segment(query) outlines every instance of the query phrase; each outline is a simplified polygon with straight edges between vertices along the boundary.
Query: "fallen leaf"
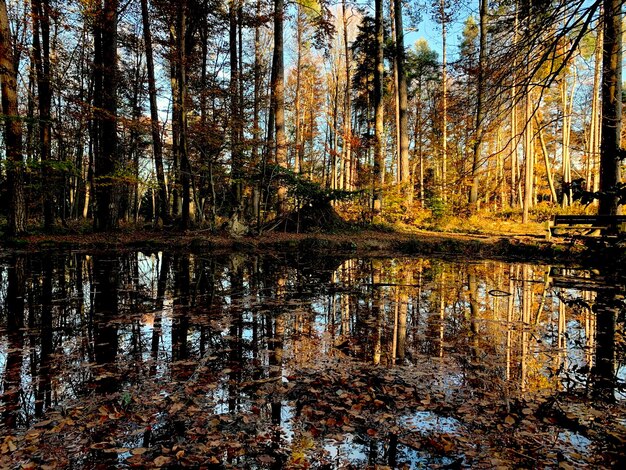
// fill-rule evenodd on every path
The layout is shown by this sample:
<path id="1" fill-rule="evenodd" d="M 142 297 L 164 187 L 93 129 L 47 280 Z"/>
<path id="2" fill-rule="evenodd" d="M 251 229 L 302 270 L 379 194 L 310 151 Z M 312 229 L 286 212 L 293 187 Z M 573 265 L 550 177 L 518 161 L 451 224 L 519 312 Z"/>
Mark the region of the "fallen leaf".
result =
<path id="1" fill-rule="evenodd" d="M 155 459 L 154 459 L 153 463 L 156 467 L 160 467 L 164 466 L 168 464 L 172 461 L 172 457 L 160 456 Z"/>

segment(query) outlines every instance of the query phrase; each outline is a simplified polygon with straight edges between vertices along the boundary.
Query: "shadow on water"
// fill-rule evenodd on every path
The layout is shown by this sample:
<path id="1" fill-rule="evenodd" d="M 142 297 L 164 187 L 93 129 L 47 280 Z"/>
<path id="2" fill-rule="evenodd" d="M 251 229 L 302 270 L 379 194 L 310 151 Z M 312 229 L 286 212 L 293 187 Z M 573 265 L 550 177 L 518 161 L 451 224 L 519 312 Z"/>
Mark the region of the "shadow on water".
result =
<path id="1" fill-rule="evenodd" d="M 50 255 L 17 255 L 0 266 L 0 407 L 4 442 L 0 442 L 0 466 L 27 462 L 65 466 L 169 467 L 178 465 L 263 468 L 358 468 L 380 465 L 402 468 L 485 466 L 611 465 L 621 460 L 626 428 L 626 395 L 624 279 L 619 274 L 492 261 L 466 263 L 423 258 L 342 259 L 338 257 L 295 255 L 246 255 L 216 256 L 179 253 L 95 255 L 61 253 Z"/>

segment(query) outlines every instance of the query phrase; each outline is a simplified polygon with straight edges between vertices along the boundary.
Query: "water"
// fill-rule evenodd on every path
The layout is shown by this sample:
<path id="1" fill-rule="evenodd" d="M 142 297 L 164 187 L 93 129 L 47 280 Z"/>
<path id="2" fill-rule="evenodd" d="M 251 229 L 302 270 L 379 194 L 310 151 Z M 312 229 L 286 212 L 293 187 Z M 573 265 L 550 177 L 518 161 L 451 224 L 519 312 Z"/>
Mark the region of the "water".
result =
<path id="1" fill-rule="evenodd" d="M 615 274 L 495 261 L 465 262 L 423 258 L 344 259 L 336 256 L 271 255 L 160 253 L 98 254 L 56 253 L 52 255 L 16 255 L 0 263 L 0 352 L 2 435 L 15 437 L 0 463 L 30 460 L 41 465 L 52 459 L 57 466 L 127 465 L 209 465 L 257 468 L 359 468 L 380 465 L 403 468 L 442 466 L 553 465 L 563 461 L 578 465 L 609 464 L 622 456 L 602 434 L 605 412 L 597 409 L 600 403 L 615 415 L 618 439 L 624 427 L 624 281 Z M 43 450 L 71 437 L 82 443 L 51 456 Z"/>

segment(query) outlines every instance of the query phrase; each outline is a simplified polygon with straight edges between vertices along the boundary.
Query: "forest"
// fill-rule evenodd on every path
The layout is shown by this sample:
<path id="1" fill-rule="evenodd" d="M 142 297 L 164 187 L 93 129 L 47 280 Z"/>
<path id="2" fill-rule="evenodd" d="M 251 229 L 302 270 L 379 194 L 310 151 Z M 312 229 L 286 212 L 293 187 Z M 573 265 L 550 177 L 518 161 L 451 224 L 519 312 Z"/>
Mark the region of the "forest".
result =
<path id="1" fill-rule="evenodd" d="M 509 0 L 463 3 L 450 0 L 410 2 L 304 0 L 300 2 L 231 0 L 77 1 L 0 1 L 0 48 L 4 148 L 0 184 L 6 235 L 15 236 L 34 230 L 51 231 L 65 229 L 107 231 L 130 225 L 218 230 L 225 227 L 234 233 L 256 233 L 280 226 L 293 231 L 306 231 L 309 224 L 325 226 L 343 220 L 364 224 L 431 226 L 450 218 L 473 217 L 540 223 L 556 213 L 616 213 L 624 195 L 621 179 L 621 37 L 622 1 Z M 436 29 L 436 44 L 419 37 L 423 28 Z"/>

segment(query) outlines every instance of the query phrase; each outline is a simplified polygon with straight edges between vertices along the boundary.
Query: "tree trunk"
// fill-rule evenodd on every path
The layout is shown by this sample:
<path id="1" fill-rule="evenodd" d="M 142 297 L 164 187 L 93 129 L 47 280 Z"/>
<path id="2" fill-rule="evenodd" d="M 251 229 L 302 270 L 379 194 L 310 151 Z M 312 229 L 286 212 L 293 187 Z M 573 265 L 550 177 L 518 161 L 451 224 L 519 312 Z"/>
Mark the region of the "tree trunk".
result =
<path id="1" fill-rule="evenodd" d="M 169 222 L 169 201 L 164 172 L 162 146 L 159 123 L 157 100 L 157 94 L 154 65 L 154 58 L 148 6 L 148 0 L 141 0 L 143 28 L 143 33 L 146 55 L 146 61 L 148 77 L 148 88 L 151 118 L 151 131 L 153 146 L 153 153 L 157 179 L 159 190 L 159 204 L 155 219 L 161 218 L 164 224 Z"/>
<path id="2" fill-rule="evenodd" d="M 95 173 L 94 177 L 96 202 L 96 212 L 94 220 L 94 228 L 99 231 L 105 231 L 117 228 L 119 220 L 118 206 L 119 194 L 119 184 L 114 173 L 118 170 L 117 139 L 117 14 L 118 0 L 104 0 L 104 4 L 98 11 L 94 35 L 100 35 L 101 51 L 100 63 L 96 63 L 96 74 L 101 74 L 101 89 L 95 92 L 101 95 L 101 108 L 96 110 L 99 134 L 98 139 L 98 146 L 99 154 L 95 154 Z"/>
<path id="3" fill-rule="evenodd" d="M 620 181 L 620 158 L 622 153 L 621 142 L 622 94 L 622 16 L 622 0 L 604 0 L 603 4 L 604 12 L 604 34 L 602 90 L 601 147 L 600 178 L 600 191 L 605 192 L 615 187 Z M 613 215 L 618 213 L 618 197 L 614 195 L 605 195 L 600 199 L 599 214 Z"/>
<path id="4" fill-rule="evenodd" d="M 238 52 L 238 13 L 239 9 L 238 0 L 230 0 L 229 5 L 229 41 L 230 63 L 230 103 L 231 107 L 230 112 L 230 139 L 231 161 L 231 176 L 232 180 L 231 187 L 233 205 L 236 211 L 242 203 L 243 191 L 243 185 L 242 181 L 243 175 L 242 169 L 243 165 L 240 139 L 242 122 L 240 114 L 239 89 L 240 74 L 238 64 L 239 59 Z"/>
<path id="5" fill-rule="evenodd" d="M 294 171 L 299 174 L 302 170 L 302 163 L 301 158 L 303 155 L 301 151 L 302 149 L 302 132 L 301 128 L 302 124 L 301 115 L 301 79 L 302 57 L 302 47 L 304 20 L 304 14 L 302 10 L 302 6 L 299 3 L 297 7 L 296 30 L 297 53 L 296 74 L 296 83 L 294 109 L 295 117 L 295 138 L 294 161 Z"/>
<path id="6" fill-rule="evenodd" d="M 345 63 L 345 81 L 346 85 L 344 107 L 344 134 L 343 138 L 344 146 L 343 150 L 344 156 L 343 156 L 346 167 L 345 180 L 345 189 L 349 190 L 353 190 L 353 180 L 354 166 L 352 160 L 352 150 L 351 146 L 352 142 L 352 115 L 351 110 L 352 106 L 351 101 L 351 59 L 348 38 L 348 24 L 346 0 L 342 0 L 343 41 L 344 45 Z"/>
<path id="7" fill-rule="evenodd" d="M 272 90 L 272 106 L 274 110 L 275 140 L 275 156 L 276 164 L 282 167 L 287 167 L 287 153 L 285 129 L 285 120 L 284 115 L 285 111 L 284 92 L 284 59 L 283 52 L 284 46 L 283 42 L 284 14 L 285 9 L 284 0 L 274 0 L 274 38 Z M 286 210 L 286 188 L 281 184 L 278 189 L 278 199 L 277 210 L 279 214 L 283 214 Z"/>
<path id="8" fill-rule="evenodd" d="M 561 97 L 563 109 L 562 138 L 562 172 L 564 193 L 562 203 L 563 207 L 571 206 L 573 202 L 572 198 L 573 196 L 571 185 L 572 178 L 571 173 L 571 160 L 570 151 L 571 127 L 575 86 L 575 76 L 571 90 L 568 90 L 567 74 L 564 74 L 561 86 Z"/>
<path id="9" fill-rule="evenodd" d="M 178 111 L 177 115 L 178 131 L 178 150 L 180 161 L 180 174 L 182 197 L 181 223 L 180 223 L 181 229 L 186 230 L 191 226 L 191 167 L 188 157 L 187 124 L 187 110 L 186 106 L 187 98 L 187 56 L 186 45 L 187 15 L 187 1 L 178 2 L 176 25 L 177 72 L 178 92 Z"/>
<path id="10" fill-rule="evenodd" d="M 411 205 L 413 196 L 413 188 L 409 187 L 410 178 L 409 165 L 409 147 L 407 101 L 408 103 L 407 90 L 407 82 L 405 68 L 404 32 L 403 28 L 402 11 L 402 0 L 394 0 L 395 46 L 395 57 L 397 69 L 397 81 L 396 86 L 398 99 L 399 119 L 399 137 L 398 148 L 400 164 L 399 180 L 403 188 L 404 198 L 407 205 Z"/>
<path id="11" fill-rule="evenodd" d="M 519 172 L 519 164 L 517 151 L 518 147 L 517 94 L 516 78 L 513 74 L 511 88 L 511 109 L 510 118 L 511 122 L 510 127 L 511 131 L 510 140 L 510 156 L 511 162 L 510 166 L 511 170 L 510 207 L 516 207 L 519 200 L 519 192 L 518 190 L 519 180 L 518 176 Z M 513 34 L 513 47 L 517 47 L 517 41 L 519 22 L 518 23 L 517 1 L 515 4 L 515 18 Z M 517 62 L 514 56 L 512 68 L 514 74 L 517 69 Z"/>
<path id="12" fill-rule="evenodd" d="M 542 127 L 537 116 L 535 116 L 535 120 L 538 130 L 538 136 L 544 157 L 544 161 L 546 169 L 546 174 L 550 190 L 552 201 L 553 203 L 557 203 L 557 195 L 556 190 L 553 179 L 551 166 L 548 152 L 543 133 Z"/>
<path id="13" fill-rule="evenodd" d="M 441 173 L 441 193 L 443 201 L 447 201 L 447 143 L 447 128 L 448 122 L 447 95 L 448 91 L 447 68 L 447 24 L 445 8 L 445 0 L 441 0 L 440 5 L 440 10 L 442 25 L 442 109 L 442 150 Z"/>
<path id="14" fill-rule="evenodd" d="M 530 209 L 533 205 L 534 179 L 534 140 L 533 136 L 534 132 L 534 127 L 532 121 L 533 112 L 531 95 L 532 89 L 527 85 L 525 95 L 525 121 L 524 140 L 525 162 L 525 179 L 524 190 L 523 213 L 523 218 L 522 223 L 527 224 L 529 220 Z"/>
<path id="15" fill-rule="evenodd" d="M 6 165 L 7 186 L 10 194 L 8 213 L 7 235 L 13 236 L 25 233 L 27 221 L 24 188 L 24 166 L 22 148 L 22 122 L 18 114 L 17 74 L 18 69 L 17 58 L 14 53 L 14 47 L 9 25 L 6 2 L 5 0 L 0 0 L 0 74 L 2 109 L 4 116 L 5 131 Z"/>
<path id="16" fill-rule="evenodd" d="M 384 175 L 383 171 L 384 161 L 383 144 L 384 132 L 383 86 L 384 62 L 383 51 L 384 37 L 383 14 L 383 0 L 375 0 L 375 25 L 376 47 L 374 70 L 374 98 L 375 120 L 374 153 L 374 168 L 373 213 L 375 221 L 379 218 L 382 210 L 382 193 L 384 181 Z"/>
<path id="17" fill-rule="evenodd" d="M 484 131 L 483 127 L 484 115 L 484 83 L 486 60 L 487 36 L 487 26 L 488 4 L 488 0 L 480 0 L 479 27 L 479 55 L 477 85 L 477 99 L 475 119 L 475 134 L 473 146 L 472 177 L 472 183 L 469 200 L 471 210 L 475 210 L 478 199 L 478 195 L 479 177 L 478 173 L 481 157 L 481 149 Z"/>
<path id="18" fill-rule="evenodd" d="M 41 163 L 44 227 L 49 230 L 54 224 L 54 200 L 53 195 L 54 185 L 49 183 L 53 170 L 49 163 L 51 158 L 51 144 L 50 140 L 51 126 L 51 120 L 50 55 L 49 0 L 31 0 L 31 6 L 33 21 L 33 53 L 37 78 L 39 114 L 39 142 Z"/>
<path id="19" fill-rule="evenodd" d="M 599 187 L 599 178 L 598 173 L 600 149 L 600 89 L 603 43 L 602 24 L 600 21 L 597 27 L 597 34 L 595 52 L 594 76 L 591 109 L 591 115 L 587 153 L 586 184 L 587 189 L 597 193 Z M 593 201 L 596 206 L 598 201 Z"/>

